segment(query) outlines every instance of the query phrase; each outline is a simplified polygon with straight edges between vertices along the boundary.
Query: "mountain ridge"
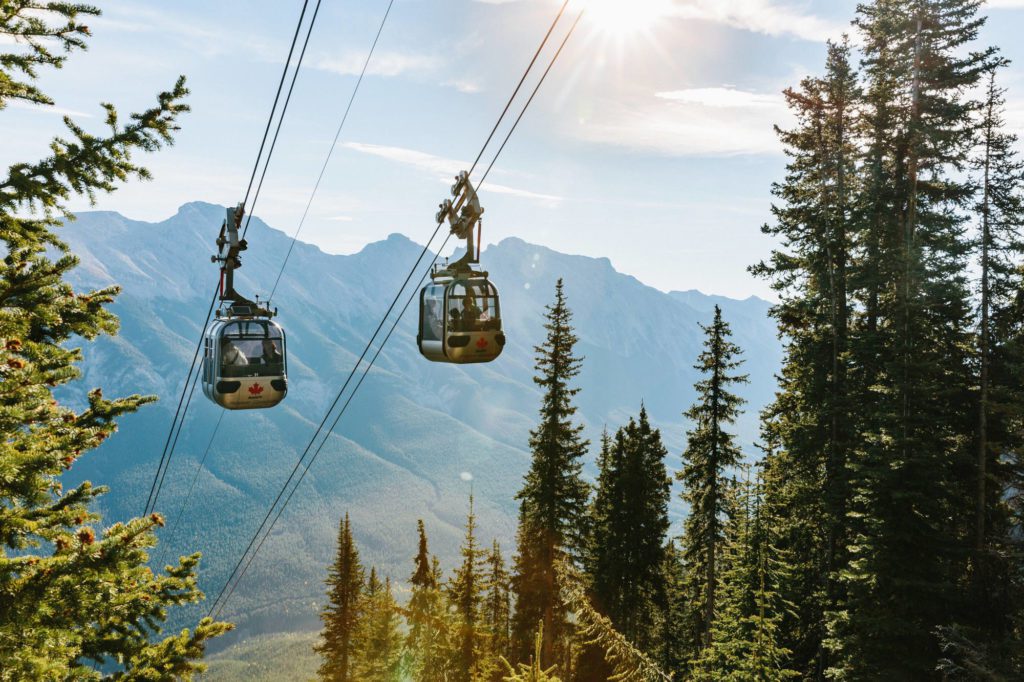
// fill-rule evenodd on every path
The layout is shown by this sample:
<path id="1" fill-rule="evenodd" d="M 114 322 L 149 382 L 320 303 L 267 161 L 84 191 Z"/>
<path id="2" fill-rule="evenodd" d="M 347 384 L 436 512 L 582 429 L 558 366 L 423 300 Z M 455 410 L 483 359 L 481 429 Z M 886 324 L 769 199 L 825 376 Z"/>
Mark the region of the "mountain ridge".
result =
<path id="1" fill-rule="evenodd" d="M 350 510 L 364 559 L 401 583 L 410 571 L 416 518 L 425 518 L 433 549 L 450 569 L 457 549 L 472 475 L 482 537 L 496 536 L 510 550 L 516 511 L 513 495 L 529 465 L 526 437 L 535 420 L 539 394 L 533 384 L 533 346 L 542 340 L 543 309 L 553 296 L 554 280 L 564 277 L 584 360 L 578 404 L 588 437 L 595 441 L 602 427 L 617 428 L 644 403 L 670 448 L 669 467 L 677 470 L 686 426 L 680 414 L 692 402 L 693 369 L 712 297 L 690 292 L 664 293 L 614 269 L 609 259 L 565 254 L 511 236 L 485 249 L 481 260 L 500 288 L 509 347 L 496 363 L 470 368 L 425 362 L 415 350 L 415 311 L 412 306 L 256 562 L 226 612 L 240 623 L 240 635 L 315 626 L 324 568 L 331 555 L 338 517 Z M 274 411 L 226 414 L 180 528 L 167 528 L 161 540 L 176 551 L 203 550 L 202 587 L 213 596 L 227 575 L 410 267 L 424 248 L 397 231 L 351 255 L 334 255 L 299 240 L 275 298 L 288 338 L 291 393 Z M 161 402 L 123 420 L 121 432 L 70 473 L 113 486 L 102 507 L 110 522 L 140 513 L 217 277 L 209 259 L 225 208 L 193 201 L 166 220 L 149 224 L 109 212 L 84 212 L 61 232 L 82 260 L 70 279 L 80 288 L 120 284 L 124 291 L 112 308 L 122 319 L 121 335 L 86 345 L 83 377 L 67 397 L 80 400 L 88 388 L 102 384 L 107 393 L 154 393 Z M 757 435 L 756 410 L 771 398 L 781 353 L 765 302 L 719 298 L 744 348 L 754 383 L 744 391 L 751 404 L 737 430 L 748 451 Z M 158 507 L 172 519 L 208 442 L 218 412 L 200 395 L 195 396 Z M 237 285 L 246 294 L 256 293 L 255 283 L 272 284 L 292 237 L 253 217 Z M 681 518 L 681 502 L 673 499 L 673 521 Z M 594 474 L 592 453 L 585 471 Z"/>

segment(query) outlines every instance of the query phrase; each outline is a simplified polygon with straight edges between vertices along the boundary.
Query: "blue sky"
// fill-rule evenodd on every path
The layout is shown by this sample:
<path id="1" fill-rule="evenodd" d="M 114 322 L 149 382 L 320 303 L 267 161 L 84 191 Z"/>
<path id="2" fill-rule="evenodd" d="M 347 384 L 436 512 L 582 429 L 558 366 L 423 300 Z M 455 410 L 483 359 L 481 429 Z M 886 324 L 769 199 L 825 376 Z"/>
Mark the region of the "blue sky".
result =
<path id="1" fill-rule="evenodd" d="M 609 257 L 620 270 L 662 290 L 691 289 L 732 296 L 770 295 L 766 284 L 749 276 L 745 267 L 767 255 L 772 245 L 758 230 L 769 215 L 771 181 L 780 179 L 785 161 L 771 127 L 789 121 L 779 92 L 821 69 L 826 38 L 840 36 L 855 13 L 856 0 L 573 0 L 575 10 L 588 2 L 598 3 L 570 42 L 483 189 L 485 244 L 513 235 L 569 253 Z M 432 230 L 435 205 L 446 196 L 450 176 L 471 162 L 561 2 L 555 0 L 397 0 L 301 237 L 333 253 L 350 253 L 395 231 L 423 243 Z M 136 219 L 159 221 L 191 199 L 231 205 L 242 198 L 301 1 L 99 1 L 105 15 L 90 23 L 94 35 L 89 52 L 75 55 L 63 70 L 44 74 L 43 86 L 58 102 L 51 114 L 17 103 L 1 113 L 5 134 L 0 164 L 42 157 L 65 112 L 90 129 L 102 125 L 98 101 L 112 101 L 124 114 L 146 106 L 181 73 L 189 78 L 191 106 L 175 146 L 145 160 L 156 179 L 130 185 L 98 201 L 97 209 L 118 211 Z M 256 212 L 278 229 L 294 232 L 388 0 L 323 0 L 321 12 Z M 1010 88 L 1010 124 L 1024 132 L 1024 0 L 992 0 L 982 43 L 997 44 L 1015 62 L 1003 82 Z M 638 8 L 624 23 L 620 6 Z"/>

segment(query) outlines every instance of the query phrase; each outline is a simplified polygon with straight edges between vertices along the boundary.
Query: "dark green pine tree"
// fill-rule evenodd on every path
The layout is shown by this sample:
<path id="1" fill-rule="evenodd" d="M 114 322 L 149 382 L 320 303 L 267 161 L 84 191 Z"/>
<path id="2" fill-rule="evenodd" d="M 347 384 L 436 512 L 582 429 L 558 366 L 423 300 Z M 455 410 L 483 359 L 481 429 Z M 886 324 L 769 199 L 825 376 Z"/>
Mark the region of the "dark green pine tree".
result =
<path id="1" fill-rule="evenodd" d="M 352 658 L 353 679 L 362 682 L 399 682 L 402 678 L 402 637 L 398 608 L 392 593 L 390 578 L 381 583 L 374 567 L 371 572 L 362 592 Z"/>
<path id="2" fill-rule="evenodd" d="M 973 576 L 971 600 L 974 604 L 972 625 L 985 641 L 1004 642 L 1013 632 L 1012 618 L 1021 610 L 1021 578 L 1010 559 L 1020 548 L 1009 502 L 1018 488 L 1022 443 L 1021 420 L 1024 415 L 1024 356 L 1020 355 L 1023 324 L 1021 299 L 1024 210 L 1024 163 L 1016 152 L 1018 138 L 1005 130 L 1005 90 L 997 85 L 997 71 L 1006 65 L 1000 62 L 989 72 L 980 133 L 981 138 L 975 163 L 979 190 L 978 207 L 980 234 L 978 249 L 980 276 L 978 345 L 979 386 L 978 442 L 976 473 Z"/>
<path id="3" fill-rule="evenodd" d="M 776 546 L 776 520 L 766 516 L 763 501 L 764 493 L 760 478 L 751 483 L 749 476 L 744 482 L 736 484 L 732 512 L 728 518 L 725 531 L 727 545 L 723 558 L 720 607 L 713 627 L 712 644 L 703 651 L 693 670 L 693 680 L 701 682 L 756 680 L 760 682 L 779 682 L 800 677 L 800 673 L 789 667 L 791 652 L 780 643 L 783 614 L 792 607 L 782 597 L 778 587 L 790 580 L 786 556 Z"/>
<path id="4" fill-rule="evenodd" d="M 711 645 L 721 565 L 725 545 L 724 524 L 729 493 L 728 471 L 740 463 L 742 456 L 728 428 L 735 420 L 744 401 L 730 390 L 735 384 L 747 383 L 747 376 L 734 372 L 743 362 L 736 357 L 742 352 L 730 339 L 731 331 L 728 324 L 723 321 L 720 308 L 716 305 L 712 325 L 702 327 L 707 337 L 696 368 L 705 377 L 696 383 L 697 401 L 685 414 L 694 426 L 687 433 L 688 442 L 683 457 L 683 467 L 677 476 L 683 485 L 682 497 L 691 510 L 684 524 L 683 554 L 686 566 L 688 599 L 686 621 L 697 628 L 690 635 L 692 648 L 701 649 Z"/>
<path id="5" fill-rule="evenodd" d="M 338 540 L 335 560 L 330 569 L 326 580 L 328 601 L 321 614 L 323 625 L 321 640 L 315 648 L 323 660 L 318 670 L 318 678 L 332 682 L 351 682 L 357 680 L 355 669 L 355 653 L 361 646 L 357 640 L 359 624 L 363 617 L 364 572 L 352 534 L 349 517 L 347 513 L 339 526 Z"/>
<path id="6" fill-rule="evenodd" d="M 848 543 L 847 516 L 850 493 L 847 472 L 855 442 L 858 374 L 850 370 L 851 289 L 857 281 L 855 254 L 864 207 L 859 205 L 861 181 L 857 171 L 857 128 L 860 94 L 847 42 L 828 45 L 825 76 L 805 79 L 799 88 L 784 92 L 797 123 L 792 130 L 778 130 L 789 159 L 785 181 L 773 186 L 775 222 L 762 230 L 782 242 L 769 259 L 751 270 L 770 281 L 780 300 L 772 310 L 786 347 L 777 400 L 765 413 L 767 437 L 778 445 L 769 458 L 771 467 L 782 474 L 767 477 L 767 502 L 780 526 L 780 543 L 795 557 L 792 576 L 783 589 L 795 610 L 782 627 L 786 646 L 794 651 L 795 664 L 809 676 L 820 677 L 829 664 L 822 644 L 826 635 L 826 613 L 843 603 L 842 589 L 835 577 L 847 561 L 845 549 Z"/>
<path id="7" fill-rule="evenodd" d="M 513 621 L 513 654 L 523 659 L 531 654 L 538 621 L 543 623 L 542 660 L 566 662 L 570 629 L 559 596 L 559 581 L 555 570 L 556 562 L 567 556 L 575 559 L 582 551 L 583 539 L 580 535 L 588 496 L 588 487 L 581 477 L 582 460 L 589 443 L 582 437 L 582 426 L 572 423 L 577 408 L 571 402 L 579 390 L 570 384 L 580 371 L 581 360 L 573 352 L 577 338 L 571 325 L 571 312 L 566 303 L 562 281 L 558 280 L 554 304 L 547 306 L 545 329 L 548 333 L 544 344 L 535 348 L 537 376 L 533 379 L 543 392 L 539 426 L 531 431 L 530 444 L 533 456 L 530 470 L 519 493 L 520 511 L 513 581 L 516 605 Z"/>
<path id="8" fill-rule="evenodd" d="M 862 440 L 850 462 L 849 557 L 840 574 L 845 592 L 843 605 L 831 615 L 829 644 L 835 651 L 829 675 L 841 679 L 921 679 L 933 674 L 939 653 L 934 627 L 965 617 L 970 608 L 962 588 L 973 528 L 976 416 L 975 378 L 969 354 L 974 333 L 966 271 L 971 247 L 964 235 L 965 216 L 974 199 L 974 188 L 965 177 L 976 128 L 977 104 L 967 95 L 992 60 L 992 51 L 969 49 L 982 24 L 976 0 L 879 0 L 859 6 L 858 26 L 863 37 L 865 97 L 864 227 L 858 241 L 864 246 L 856 294 L 858 318 L 851 332 L 850 362 L 861 372 L 858 427 Z"/>
<path id="9" fill-rule="evenodd" d="M 609 618 L 615 628 L 640 649 L 652 655 L 656 654 L 660 632 L 658 620 L 665 595 L 663 577 L 671 479 L 667 475 L 665 464 L 667 453 L 658 430 L 651 427 L 645 407 L 641 406 L 638 420 L 631 419 L 627 426 L 619 429 L 613 443 L 603 437 L 598 486 L 591 512 L 592 538 L 588 544 L 592 597 L 599 610 Z"/>
<path id="10" fill-rule="evenodd" d="M 694 652 L 694 648 L 688 635 L 694 631 L 693 627 L 688 625 L 686 621 L 688 615 L 687 582 L 683 556 L 675 539 L 671 539 L 666 546 L 664 567 L 662 571 L 665 595 L 661 620 L 660 653 L 658 661 L 662 670 L 673 674 L 675 679 L 684 679 L 684 674 L 689 668 L 689 661 Z"/>
<path id="11" fill-rule="evenodd" d="M 427 537 L 423 521 L 418 520 L 418 552 L 414 559 L 414 570 L 410 579 L 411 593 L 406 612 L 407 634 L 405 642 L 405 672 L 413 680 L 423 682 L 444 681 L 451 673 L 451 659 L 449 645 L 453 630 L 441 585 L 441 571 L 436 558 L 429 553 Z"/>
<path id="12" fill-rule="evenodd" d="M 484 649 L 485 641 L 482 611 L 485 585 L 483 576 L 485 553 L 478 545 L 476 537 L 476 520 L 473 507 L 473 496 L 470 495 L 464 538 L 460 551 L 463 560 L 447 588 L 448 598 L 454 608 L 456 623 L 453 679 L 457 682 L 471 682 L 479 677 L 485 653 Z"/>
<path id="13" fill-rule="evenodd" d="M 58 398 L 80 374 L 81 344 L 117 332 L 118 320 L 108 309 L 120 288 L 78 292 L 64 279 L 80 262 L 57 234 L 62 221 L 73 219 L 68 203 L 114 191 L 121 180 L 149 178 L 147 170 L 133 162 L 132 152 L 151 152 L 171 143 L 179 116 L 188 110 L 183 78 L 170 91 L 159 94 L 155 106 L 124 121 L 110 104 L 103 105 L 107 130 L 87 131 L 65 117 L 66 135 L 52 141 L 49 157 L 37 162 L 12 164 L 0 182 L 0 517 L 0 674 L 3 679 L 100 679 L 99 664 L 116 661 L 123 679 L 189 679 L 199 670 L 206 641 L 231 627 L 205 618 L 195 629 L 162 639 L 158 635 L 171 607 L 201 600 L 195 575 L 199 554 L 184 557 L 164 574 L 154 574 L 146 564 L 162 519 L 158 514 L 103 527 L 93 502 L 108 490 L 85 481 L 65 491 L 60 477 L 83 456 L 115 432 L 117 419 L 153 399 L 136 396 L 107 401 L 98 387 L 88 393 L 88 403 L 79 410 L 69 408 Z M 7 0 L 0 10 L 0 34 L 6 38 L 0 50 L 0 110 L 21 100 L 47 106 L 55 102 L 34 84 L 40 70 L 61 67 L 74 51 L 85 48 L 89 32 L 86 22 L 101 13 L 94 7 L 71 2 Z M 16 138 L 18 130 L 8 129 L 2 139 Z"/>
<path id="14" fill-rule="evenodd" d="M 510 656 L 511 614 L 511 592 L 510 577 L 498 541 L 494 540 L 491 550 L 486 555 L 487 574 L 485 580 L 486 588 L 483 605 L 483 622 L 487 637 L 487 654 L 488 664 L 493 667 L 492 682 L 501 682 L 502 678 L 499 660 Z"/>

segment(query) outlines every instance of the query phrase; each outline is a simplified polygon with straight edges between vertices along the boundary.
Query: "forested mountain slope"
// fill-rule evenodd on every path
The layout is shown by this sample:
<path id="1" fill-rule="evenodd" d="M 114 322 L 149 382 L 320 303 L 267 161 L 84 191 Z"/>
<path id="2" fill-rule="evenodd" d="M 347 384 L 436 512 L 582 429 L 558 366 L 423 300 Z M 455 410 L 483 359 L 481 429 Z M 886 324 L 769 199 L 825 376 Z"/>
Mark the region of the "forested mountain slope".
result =
<path id="1" fill-rule="evenodd" d="M 487 366 L 454 367 L 427 363 L 415 350 L 415 309 L 409 312 L 231 602 L 226 615 L 240 624 L 242 633 L 313 626 L 339 517 L 349 510 L 364 560 L 402 582 L 411 568 L 417 518 L 425 518 L 433 547 L 448 568 L 456 554 L 472 475 L 482 537 L 495 536 L 511 548 L 516 507 L 513 497 L 528 466 L 527 437 L 539 404 L 532 378 L 532 347 L 542 339 L 542 309 L 552 298 L 556 278 L 564 277 L 584 360 L 579 405 L 593 441 L 606 423 L 612 430 L 638 411 L 642 400 L 670 448 L 669 467 L 678 468 L 686 425 L 680 414 L 693 401 L 694 363 L 712 306 L 719 302 L 745 355 L 752 382 L 740 391 L 751 402 L 739 426 L 740 440 L 750 453 L 757 435 L 757 411 L 772 397 L 781 351 L 765 300 L 737 301 L 690 292 L 663 293 L 613 269 L 609 260 L 567 255 L 509 238 L 485 250 L 482 261 L 501 291 L 508 346 L 500 359 Z M 328 255 L 310 244 L 298 243 L 274 301 L 288 335 L 290 392 L 276 410 L 226 414 L 180 526 L 172 524 L 217 420 L 218 410 L 197 392 L 157 507 L 170 519 L 161 539 L 176 552 L 203 551 L 203 586 L 211 598 L 220 588 L 422 247 L 395 233 L 351 256 Z M 82 261 L 75 285 L 98 287 L 116 283 L 125 289 L 113 309 L 122 320 L 121 335 L 85 346 L 85 377 L 75 391 L 102 384 L 107 394 L 155 393 L 162 401 L 122 421 L 121 432 L 69 474 L 113 486 L 104 513 L 108 523 L 142 511 L 217 275 L 209 259 L 225 209 L 193 202 L 162 223 L 143 223 L 105 212 L 83 213 L 62 232 Z M 236 286 L 246 294 L 268 292 L 291 238 L 254 218 Z"/>

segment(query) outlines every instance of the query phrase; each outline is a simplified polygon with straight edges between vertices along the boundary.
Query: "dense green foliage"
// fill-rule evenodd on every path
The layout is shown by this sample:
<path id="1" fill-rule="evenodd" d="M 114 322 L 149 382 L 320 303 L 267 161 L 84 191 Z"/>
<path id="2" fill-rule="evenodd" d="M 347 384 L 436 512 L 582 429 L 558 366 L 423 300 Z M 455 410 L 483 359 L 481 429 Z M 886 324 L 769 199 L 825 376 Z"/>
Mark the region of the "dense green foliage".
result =
<path id="1" fill-rule="evenodd" d="M 581 359 L 573 354 L 577 339 L 571 325 L 572 314 L 567 305 L 562 280 L 557 283 L 554 303 L 547 307 L 546 338 L 543 344 L 535 348 L 537 376 L 533 379 L 543 392 L 539 426 L 531 432 L 530 443 L 533 459 L 523 487 L 516 496 L 521 503 L 513 581 L 516 603 L 513 625 L 514 651 L 523 657 L 531 650 L 537 623 L 543 622 L 543 659 L 565 664 L 569 657 L 569 629 L 564 608 L 559 598 L 559 582 L 555 565 L 565 557 L 578 557 L 584 544 L 584 518 L 589 491 L 581 476 L 583 456 L 589 444 L 581 436 L 584 425 L 572 423 L 577 408 L 571 402 L 579 390 L 569 384 L 580 371 Z"/>
<path id="2" fill-rule="evenodd" d="M 64 118 L 71 139 L 57 137 L 50 146 L 51 156 L 37 162 L 13 164 L 0 182 L 0 237 L 4 256 L 0 269 L 0 641 L 0 679 L 148 679 L 191 678 L 208 640 L 231 627 L 205 618 L 193 631 L 155 640 L 171 607 L 201 600 L 195 577 L 198 555 L 186 556 L 160 576 L 146 566 L 162 519 L 158 514 L 97 529 L 101 519 L 93 504 L 107 489 L 86 482 L 65 491 L 59 477 L 116 431 L 116 419 L 153 399 L 136 395 L 108 401 L 97 387 L 79 411 L 57 401 L 54 391 L 78 379 L 82 351 L 77 344 L 117 332 L 117 318 L 107 310 L 119 291 L 116 287 L 77 293 L 64 279 L 79 262 L 55 232 L 63 219 L 74 219 L 67 207 L 69 200 L 114 191 L 119 180 L 149 178 L 146 170 L 132 161 L 132 150 L 153 151 L 171 143 L 187 91 L 181 78 L 170 91 L 159 94 L 155 106 L 123 122 L 112 105 L 104 104 L 107 133 L 91 133 Z M 71 3 L 11 0 L 1 3 L 0 33 L 15 38 L 0 56 L 0 110 L 13 99 L 48 105 L 54 102 L 33 84 L 41 67 L 61 67 L 72 51 L 85 48 L 89 30 L 82 20 L 100 13 L 94 7 Z M 116 672 L 103 674 L 103 664 Z"/>
<path id="3" fill-rule="evenodd" d="M 364 592 L 364 571 L 353 538 L 350 520 L 347 514 L 340 523 L 335 560 L 326 579 L 328 600 L 320 616 L 323 622 L 322 641 L 315 647 L 324 660 L 318 671 L 320 679 L 332 682 L 349 682 L 357 679 L 356 674 L 357 655 L 361 646 L 359 625 L 363 619 L 366 603 Z"/>

